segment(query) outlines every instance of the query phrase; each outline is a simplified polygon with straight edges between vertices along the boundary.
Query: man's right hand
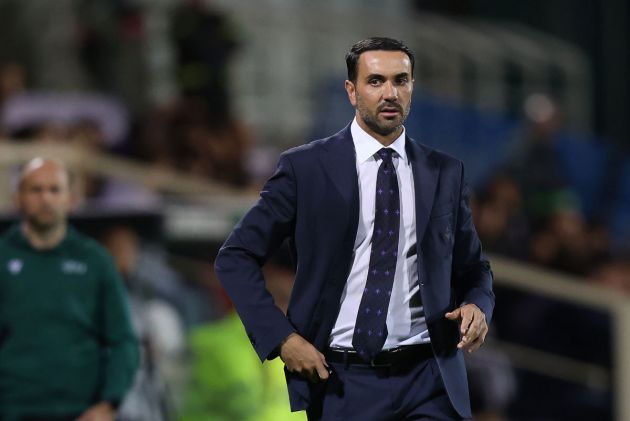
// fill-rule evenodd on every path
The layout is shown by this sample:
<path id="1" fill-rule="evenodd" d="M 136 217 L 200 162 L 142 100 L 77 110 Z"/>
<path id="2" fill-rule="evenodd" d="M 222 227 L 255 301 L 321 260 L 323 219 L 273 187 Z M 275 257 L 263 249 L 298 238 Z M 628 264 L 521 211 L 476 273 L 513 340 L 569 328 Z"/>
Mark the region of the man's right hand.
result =
<path id="1" fill-rule="evenodd" d="M 321 380 L 327 380 L 329 377 L 328 365 L 323 354 L 318 351 L 314 346 L 297 333 L 292 333 L 280 344 L 280 356 L 290 372 L 298 373 L 312 382 L 315 383 Z"/>

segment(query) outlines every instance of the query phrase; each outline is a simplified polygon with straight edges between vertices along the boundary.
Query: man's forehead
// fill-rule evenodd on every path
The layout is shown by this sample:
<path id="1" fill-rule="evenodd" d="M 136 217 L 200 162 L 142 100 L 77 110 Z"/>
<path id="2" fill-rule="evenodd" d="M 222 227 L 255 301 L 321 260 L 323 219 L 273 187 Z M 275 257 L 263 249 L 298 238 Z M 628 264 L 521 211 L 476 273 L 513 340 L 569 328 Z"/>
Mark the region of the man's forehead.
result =
<path id="1" fill-rule="evenodd" d="M 373 50 L 362 53 L 359 57 L 359 72 L 368 74 L 375 73 L 393 73 L 397 74 L 404 73 L 411 73 L 411 62 L 408 55 L 402 51 Z"/>
<path id="2" fill-rule="evenodd" d="M 42 182 L 51 183 L 67 182 L 69 179 L 69 175 L 64 165 L 58 162 L 51 160 L 41 160 L 37 159 L 28 163 L 23 169 L 20 176 L 20 184 L 33 183 L 33 182 L 42 183 Z"/>

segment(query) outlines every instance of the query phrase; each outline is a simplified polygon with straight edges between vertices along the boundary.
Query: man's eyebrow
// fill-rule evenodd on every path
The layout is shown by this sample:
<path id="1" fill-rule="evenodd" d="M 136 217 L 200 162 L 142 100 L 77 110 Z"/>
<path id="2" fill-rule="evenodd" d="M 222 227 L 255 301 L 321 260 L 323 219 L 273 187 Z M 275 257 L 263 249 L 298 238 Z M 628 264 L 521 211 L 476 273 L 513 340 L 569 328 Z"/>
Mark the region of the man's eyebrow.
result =
<path id="1" fill-rule="evenodd" d="M 369 74 L 364 78 L 367 80 L 376 79 L 381 80 L 385 80 L 386 78 L 385 76 L 381 74 L 377 74 L 373 73 L 374 74 Z M 402 72 L 395 75 L 394 76 L 395 79 L 397 79 L 405 77 L 409 78 L 410 76 L 409 72 Z"/>
<path id="2" fill-rule="evenodd" d="M 374 79 L 385 80 L 385 76 L 384 76 L 380 74 L 368 74 L 365 79 L 368 80 Z"/>

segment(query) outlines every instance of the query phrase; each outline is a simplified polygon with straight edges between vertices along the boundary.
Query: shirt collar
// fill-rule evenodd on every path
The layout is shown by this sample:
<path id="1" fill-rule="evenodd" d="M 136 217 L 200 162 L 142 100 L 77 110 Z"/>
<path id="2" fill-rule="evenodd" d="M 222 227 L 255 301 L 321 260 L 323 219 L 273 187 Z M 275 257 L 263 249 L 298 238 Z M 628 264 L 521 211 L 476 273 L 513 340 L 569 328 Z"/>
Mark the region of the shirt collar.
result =
<path id="1" fill-rule="evenodd" d="M 358 163 L 362 163 L 366 161 L 384 147 L 378 140 L 373 137 L 360 127 L 355 117 L 351 125 L 351 133 L 354 144 Z M 393 149 L 401 158 L 405 163 L 407 159 L 405 148 L 405 129 L 403 125 L 403 129 L 399 137 L 390 145 L 388 147 Z"/>

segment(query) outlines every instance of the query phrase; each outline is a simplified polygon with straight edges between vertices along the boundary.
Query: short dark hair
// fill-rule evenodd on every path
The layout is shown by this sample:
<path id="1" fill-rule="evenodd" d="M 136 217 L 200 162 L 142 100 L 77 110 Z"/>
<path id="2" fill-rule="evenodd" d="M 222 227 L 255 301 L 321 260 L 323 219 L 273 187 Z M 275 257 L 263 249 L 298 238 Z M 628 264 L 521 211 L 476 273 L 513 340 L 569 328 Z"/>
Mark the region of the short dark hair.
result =
<path id="1" fill-rule="evenodd" d="M 415 59 L 411 50 L 401 41 L 385 37 L 372 37 L 360 41 L 354 44 L 346 55 L 345 57 L 347 68 L 348 80 L 355 82 L 357 77 L 359 56 L 366 51 L 380 50 L 391 51 L 402 51 L 410 58 L 412 77 L 413 74 Z"/>

